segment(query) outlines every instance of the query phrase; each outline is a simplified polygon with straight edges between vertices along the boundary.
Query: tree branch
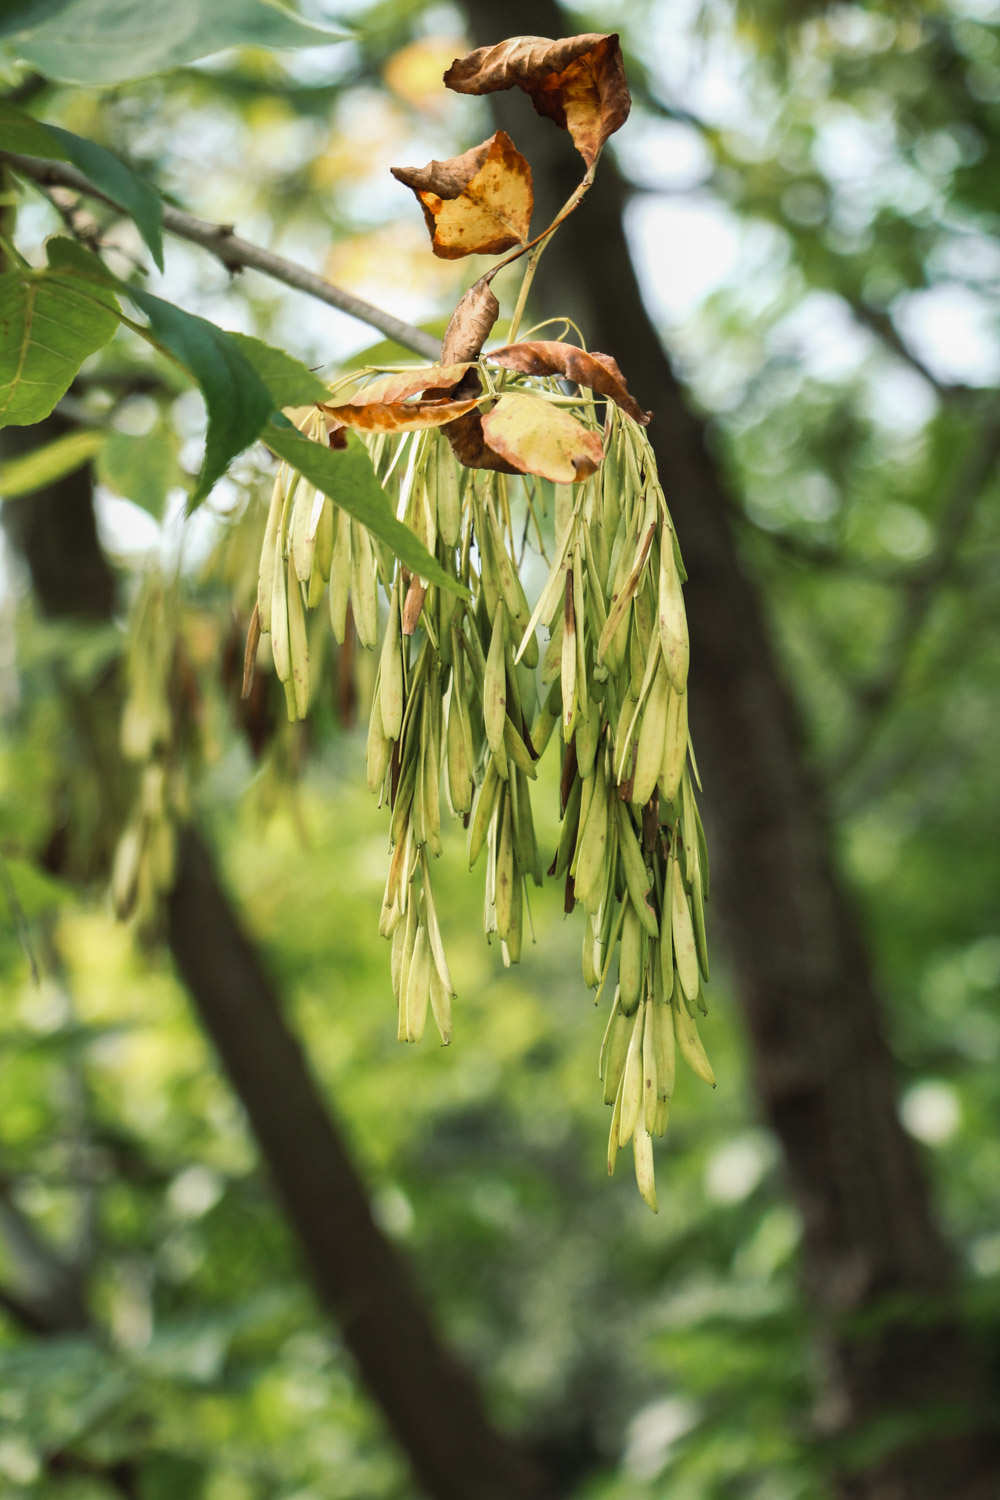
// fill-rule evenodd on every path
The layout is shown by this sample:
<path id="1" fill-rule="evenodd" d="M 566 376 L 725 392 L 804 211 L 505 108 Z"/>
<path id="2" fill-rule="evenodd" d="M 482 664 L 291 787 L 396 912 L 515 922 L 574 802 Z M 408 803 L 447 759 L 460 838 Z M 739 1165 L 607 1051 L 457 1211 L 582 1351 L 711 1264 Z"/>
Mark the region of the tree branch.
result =
<path id="1" fill-rule="evenodd" d="M 441 344 L 434 337 L 288 259 L 235 235 L 230 226 L 202 219 L 164 203 L 163 226 L 172 233 L 209 251 L 231 271 L 252 269 L 364 322 L 404 347 L 424 357 L 437 360 Z M 0 161 L 41 186 L 61 185 L 107 204 L 121 213 L 126 212 L 116 200 L 100 190 L 70 164 L 0 151 Z"/>
<path id="2" fill-rule="evenodd" d="M 344 1339 L 428 1495 L 444 1500 L 537 1500 L 556 1495 L 524 1449 L 490 1424 L 474 1381 L 437 1338 L 406 1263 L 373 1222 L 362 1183 L 335 1129 L 302 1049 L 285 1022 L 278 999 L 219 882 L 209 850 L 191 827 L 180 832 L 176 882 L 168 900 L 168 939 L 177 967 L 247 1115 L 279 1196 L 298 1236 L 317 1295 L 339 1324 Z"/>

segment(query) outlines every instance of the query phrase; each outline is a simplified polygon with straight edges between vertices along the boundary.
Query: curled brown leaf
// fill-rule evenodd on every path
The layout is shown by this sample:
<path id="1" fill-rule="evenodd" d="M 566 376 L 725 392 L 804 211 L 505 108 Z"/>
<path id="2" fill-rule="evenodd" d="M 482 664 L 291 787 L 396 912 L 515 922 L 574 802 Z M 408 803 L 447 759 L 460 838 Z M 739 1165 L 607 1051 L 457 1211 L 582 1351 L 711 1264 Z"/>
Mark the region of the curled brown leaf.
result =
<path id="1" fill-rule="evenodd" d="M 350 399 L 350 404 L 360 406 L 378 402 L 400 402 L 413 395 L 430 391 L 450 392 L 466 372 L 469 366 L 467 361 L 442 361 L 435 365 L 404 370 L 377 377 L 359 390 Z"/>
<path id="2" fill-rule="evenodd" d="M 556 40 L 527 36 L 513 38 L 490 47 L 483 47 L 454 62 L 444 76 L 445 85 L 459 93 L 480 94 L 517 86 L 529 95 L 537 111 L 567 130 L 588 167 L 592 166 L 606 140 L 623 124 L 631 108 L 618 34 L 585 34 Z"/>
<path id="3" fill-rule="evenodd" d="M 488 361 L 507 369 L 530 375 L 558 375 L 593 390 L 597 394 L 613 401 L 634 420 L 644 426 L 650 421 L 651 413 L 643 411 L 628 390 L 624 375 L 612 356 L 587 352 L 565 342 L 540 340 L 515 343 L 490 352 Z"/>
<path id="4" fill-rule="evenodd" d="M 497 131 L 492 137 L 461 155 L 444 161 L 432 161 L 423 168 L 392 168 L 392 175 L 414 191 L 423 208 L 434 251 L 440 258 L 459 258 L 472 253 L 498 253 L 528 240 L 533 199 L 531 168 L 505 131 Z"/>
<path id="5" fill-rule="evenodd" d="M 461 298 L 450 319 L 443 337 L 441 359 L 442 365 L 475 360 L 499 314 L 499 304 L 488 283 L 481 278 Z"/>
<path id="6" fill-rule="evenodd" d="M 476 405 L 478 397 L 454 401 L 400 402 L 374 402 L 362 405 L 347 403 L 337 406 L 328 405 L 323 408 L 329 419 L 341 425 L 361 431 L 384 433 L 406 432 L 445 425 L 471 411 Z"/>
<path id="7" fill-rule="evenodd" d="M 388 374 L 375 379 L 345 402 L 320 406 L 335 433 L 344 426 L 371 432 L 402 432 L 443 425 L 469 412 L 475 406 L 478 392 L 470 390 L 460 399 L 448 399 L 470 367 L 468 362 L 454 362 Z M 407 400 L 419 392 L 421 399 Z M 427 393 L 445 393 L 445 398 Z"/>

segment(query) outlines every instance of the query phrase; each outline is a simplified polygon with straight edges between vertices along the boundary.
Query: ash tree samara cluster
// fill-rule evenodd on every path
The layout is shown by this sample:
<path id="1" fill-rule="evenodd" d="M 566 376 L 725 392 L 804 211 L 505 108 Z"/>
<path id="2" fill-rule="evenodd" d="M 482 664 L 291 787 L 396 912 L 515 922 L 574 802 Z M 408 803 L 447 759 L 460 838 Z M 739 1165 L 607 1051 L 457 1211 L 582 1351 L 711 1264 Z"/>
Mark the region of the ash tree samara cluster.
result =
<path id="1" fill-rule="evenodd" d="M 282 683 L 290 719 L 308 715 L 320 667 L 319 631 L 368 647 L 377 660 L 367 739 L 367 783 L 387 809 L 390 849 L 378 928 L 389 941 L 400 1040 L 420 1041 L 430 1015 L 443 1043 L 451 1040 L 453 988 L 433 890 L 444 810 L 466 827 L 469 866 L 484 870 L 484 929 L 509 965 L 521 956 L 531 886 L 559 880 L 567 913 L 582 906 L 582 978 L 609 1004 L 598 1073 L 611 1117 L 607 1167 L 631 1141 L 639 1192 L 656 1208 L 652 1139 L 667 1128 L 677 1053 L 706 1082 L 715 1083 L 696 1025 L 705 1008 L 707 852 L 695 794 L 700 783 L 688 728 L 688 643 L 681 553 L 638 405 L 615 358 L 557 338 L 518 337 L 533 273 L 548 240 L 583 202 L 607 139 L 625 123 L 630 103 L 617 35 L 588 34 L 557 40 L 520 36 L 456 59 L 443 81 L 466 95 L 515 88 L 568 136 L 584 164 L 580 183 L 552 222 L 532 236 L 532 169 L 504 130 L 451 160 L 391 170 L 418 201 L 437 257 L 499 256 L 454 308 L 436 364 L 363 369 L 327 385 L 286 352 L 219 328 L 115 276 L 97 253 L 71 236 L 49 240 L 45 267 L 33 268 L 9 245 L 1 286 L 0 415 L 14 425 L 41 421 L 64 394 L 83 360 L 124 322 L 190 373 L 204 392 L 209 417 L 204 461 L 191 500 L 196 505 L 247 444 L 260 437 L 279 461 L 262 535 L 255 537 L 256 595 L 246 639 L 243 694 L 271 672 Z M 121 913 L 148 909 L 172 882 L 174 829 L 187 801 L 181 734 L 168 687 L 176 666 L 170 590 L 152 579 L 139 598 L 130 638 L 122 746 L 141 767 L 139 802 L 119 844 L 112 887 Z M 131 213 L 157 263 L 162 264 L 163 207 L 155 191 L 109 152 L 2 104 L 3 147 L 14 170 L 68 160 L 101 195 Z M 531 806 L 538 761 L 558 744 L 561 833 L 555 854 L 539 849 Z M 501 311 L 491 285 L 499 269 L 525 256 L 525 269 L 502 347 L 485 347 Z M 571 326 L 557 312 L 530 333 Z M 533 602 L 525 593 L 524 576 L 544 578 Z"/>

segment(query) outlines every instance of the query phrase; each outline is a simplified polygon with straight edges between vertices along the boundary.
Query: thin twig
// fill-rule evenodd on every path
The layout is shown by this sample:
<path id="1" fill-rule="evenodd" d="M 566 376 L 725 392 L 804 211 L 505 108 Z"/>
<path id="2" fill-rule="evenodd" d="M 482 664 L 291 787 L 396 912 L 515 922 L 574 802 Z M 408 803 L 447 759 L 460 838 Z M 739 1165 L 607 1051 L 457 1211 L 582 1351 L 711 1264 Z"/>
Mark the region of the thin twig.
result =
<path id="1" fill-rule="evenodd" d="M 402 346 L 432 360 L 439 358 L 440 344 L 434 337 L 288 259 L 239 237 L 226 225 L 204 220 L 164 203 L 162 224 L 170 232 L 207 250 L 232 271 L 250 268 L 323 302 L 367 324 Z M 105 203 L 120 212 L 126 212 L 117 201 L 97 188 L 71 165 L 8 152 L 0 152 L 0 158 L 18 172 L 39 184 L 64 186 Z"/>
<path id="2" fill-rule="evenodd" d="M 922 566 L 915 569 L 903 588 L 901 607 L 883 657 L 882 666 L 856 687 L 860 711 L 854 727 L 829 770 L 830 779 L 835 781 L 849 776 L 864 756 L 898 692 L 940 587 L 953 571 L 957 554 L 985 485 L 995 476 L 1000 455 L 1000 418 L 994 415 L 987 419 L 970 446 L 942 512 L 935 549 Z"/>

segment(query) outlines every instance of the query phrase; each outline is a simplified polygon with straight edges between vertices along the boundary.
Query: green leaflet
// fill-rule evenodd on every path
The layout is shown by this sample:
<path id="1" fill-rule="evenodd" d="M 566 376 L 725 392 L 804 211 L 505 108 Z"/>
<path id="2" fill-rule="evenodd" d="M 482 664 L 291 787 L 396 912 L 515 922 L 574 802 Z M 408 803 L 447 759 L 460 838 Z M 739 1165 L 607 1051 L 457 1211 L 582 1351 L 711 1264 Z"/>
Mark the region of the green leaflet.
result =
<path id="1" fill-rule="evenodd" d="M 32 493 L 60 479 L 77 469 L 99 452 L 106 440 L 106 433 L 96 430 L 81 430 L 58 438 L 29 452 L 0 465 L 0 500 Z"/>
<path id="2" fill-rule="evenodd" d="M 307 438 L 290 426 L 270 423 L 262 436 L 269 448 L 388 546 L 409 569 L 430 582 L 460 594 L 466 593 L 458 581 L 441 567 L 411 530 L 393 515 L 388 499 L 376 476 L 366 449 L 354 433 L 348 436 L 346 450 L 335 450 Z"/>
<path id="3" fill-rule="evenodd" d="M 204 462 L 190 502 L 192 508 L 202 501 L 236 455 L 253 442 L 276 407 L 319 400 L 327 393 L 323 382 L 292 357 L 256 339 L 226 332 L 208 321 L 113 276 L 100 259 L 70 239 L 58 237 L 48 243 L 49 270 L 40 272 L 18 267 L 0 278 L 0 325 L 4 330 L 0 353 L 0 423 L 34 423 L 45 417 L 65 392 L 85 358 L 110 338 L 120 313 L 114 292 L 124 294 L 144 313 L 150 325 L 146 337 L 186 368 L 201 388 L 209 417 Z"/>
<path id="4" fill-rule="evenodd" d="M 216 325 L 138 288 L 121 288 L 147 317 L 154 337 L 191 372 L 204 395 L 208 416 L 204 461 L 189 503 L 192 509 L 208 495 L 216 480 L 222 476 L 232 459 L 257 437 L 277 402 L 243 353 L 234 338 Z"/>
<path id="5" fill-rule="evenodd" d="M 330 396 L 327 384 L 300 362 L 279 349 L 251 336 L 231 332 L 227 337 L 236 344 L 244 357 L 266 384 L 277 407 L 307 405 L 328 400 Z"/>
<path id="6" fill-rule="evenodd" d="M 86 357 L 107 343 L 117 328 L 118 310 L 113 294 L 105 287 L 79 285 L 73 276 L 17 268 L 0 276 L 0 426 L 33 424 L 46 417 L 66 391 Z"/>
<path id="7" fill-rule="evenodd" d="M 98 188 L 110 197 L 132 217 L 151 253 L 157 268 L 163 270 L 162 203 L 157 191 L 116 155 L 94 142 L 56 126 L 43 124 L 20 111 L 6 101 L 0 100 L 0 140 L 4 149 L 72 163 Z"/>
<path id="8" fill-rule="evenodd" d="M 345 33 L 306 22 L 278 0 L 173 0 L 169 5 L 136 4 L 134 0 L 21 0 L 0 19 L 0 42 L 47 77 L 71 83 L 112 84 L 174 69 L 235 45 L 282 49 L 327 45 L 347 39 Z"/>
<path id="9" fill-rule="evenodd" d="M 205 456 L 190 504 L 192 508 L 207 496 L 213 484 L 225 471 L 230 461 L 257 437 L 272 411 L 279 403 L 248 360 L 238 339 L 210 322 L 112 276 L 100 260 L 71 240 L 57 238 L 48 244 L 49 263 L 58 273 L 78 278 L 91 289 L 111 286 L 128 296 L 149 320 L 152 341 L 160 345 L 189 371 L 202 390 L 208 413 Z M 291 357 L 278 354 L 283 368 L 296 365 Z M 304 366 L 299 367 L 305 377 L 312 378 Z"/>

